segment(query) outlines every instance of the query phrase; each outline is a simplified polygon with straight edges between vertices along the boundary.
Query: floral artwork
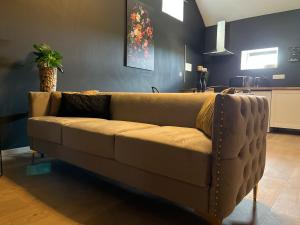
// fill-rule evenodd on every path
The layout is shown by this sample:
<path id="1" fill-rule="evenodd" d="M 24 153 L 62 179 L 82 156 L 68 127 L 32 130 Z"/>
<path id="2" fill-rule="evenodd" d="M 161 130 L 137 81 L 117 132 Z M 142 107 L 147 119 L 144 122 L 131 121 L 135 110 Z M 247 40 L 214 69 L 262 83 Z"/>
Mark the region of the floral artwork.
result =
<path id="1" fill-rule="evenodd" d="M 127 0 L 127 66 L 137 68 L 148 70 L 154 70 L 154 31 L 148 7 L 144 4 L 137 0 Z"/>

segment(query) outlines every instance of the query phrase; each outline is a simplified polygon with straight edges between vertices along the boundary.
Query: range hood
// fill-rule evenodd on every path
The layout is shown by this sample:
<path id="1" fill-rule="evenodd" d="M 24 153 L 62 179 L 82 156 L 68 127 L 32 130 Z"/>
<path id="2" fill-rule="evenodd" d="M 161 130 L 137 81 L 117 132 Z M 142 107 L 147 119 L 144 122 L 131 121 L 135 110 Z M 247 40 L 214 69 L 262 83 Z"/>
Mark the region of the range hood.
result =
<path id="1" fill-rule="evenodd" d="M 219 56 L 231 55 L 235 54 L 229 51 L 225 48 L 225 44 L 226 28 L 226 21 L 219 21 L 217 25 L 217 37 L 216 46 L 216 50 L 209 52 L 203 53 L 206 55 L 215 56 Z"/>

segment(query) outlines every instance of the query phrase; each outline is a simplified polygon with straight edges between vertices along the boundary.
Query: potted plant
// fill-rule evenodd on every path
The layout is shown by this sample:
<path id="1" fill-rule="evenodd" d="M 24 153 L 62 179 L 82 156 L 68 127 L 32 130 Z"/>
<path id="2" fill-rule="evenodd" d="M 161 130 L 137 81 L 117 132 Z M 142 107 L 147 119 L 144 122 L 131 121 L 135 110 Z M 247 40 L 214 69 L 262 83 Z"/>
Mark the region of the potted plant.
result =
<path id="1" fill-rule="evenodd" d="M 52 50 L 50 46 L 46 44 L 34 44 L 33 46 L 36 51 L 34 53 L 37 57 L 35 61 L 36 62 L 39 69 L 40 81 L 40 91 L 45 92 L 49 92 L 56 91 L 57 79 L 57 69 L 58 71 L 63 72 L 62 60 L 62 56 L 58 51 Z"/>

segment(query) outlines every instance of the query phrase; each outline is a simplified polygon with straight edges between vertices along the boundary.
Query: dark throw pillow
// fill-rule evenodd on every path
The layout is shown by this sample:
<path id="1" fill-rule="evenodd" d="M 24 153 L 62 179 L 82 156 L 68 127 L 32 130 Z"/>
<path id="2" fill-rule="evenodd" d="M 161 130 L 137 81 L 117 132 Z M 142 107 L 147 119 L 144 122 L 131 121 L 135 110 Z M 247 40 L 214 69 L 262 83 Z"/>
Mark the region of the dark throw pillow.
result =
<path id="1" fill-rule="evenodd" d="M 110 119 L 110 104 L 111 96 L 109 95 L 94 95 L 74 94 L 62 93 L 61 103 L 59 109 L 58 116 L 63 117 L 84 117 L 97 118 Z"/>

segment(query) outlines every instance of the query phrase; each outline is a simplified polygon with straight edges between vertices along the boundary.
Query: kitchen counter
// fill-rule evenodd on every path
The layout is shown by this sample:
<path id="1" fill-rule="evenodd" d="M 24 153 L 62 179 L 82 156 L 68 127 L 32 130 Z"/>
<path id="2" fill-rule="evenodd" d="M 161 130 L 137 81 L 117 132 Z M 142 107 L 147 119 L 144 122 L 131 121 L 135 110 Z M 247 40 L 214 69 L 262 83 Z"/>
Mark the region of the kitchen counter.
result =
<path id="1" fill-rule="evenodd" d="M 280 90 L 300 90 L 300 87 L 251 87 L 247 88 L 245 87 L 238 88 L 240 87 L 238 87 L 235 89 L 240 90 L 244 90 L 259 91 L 265 91 Z"/>
<path id="2" fill-rule="evenodd" d="M 247 92 L 252 91 L 264 91 L 281 90 L 300 90 L 300 87 L 233 87 L 238 91 L 243 91 Z M 179 92 L 184 93 L 197 93 L 197 89 L 195 88 L 190 88 L 192 89 L 187 89 L 179 90 Z M 214 91 L 214 87 L 208 87 L 208 90 L 206 91 Z M 225 86 L 224 89 L 226 88 Z"/>
<path id="3" fill-rule="evenodd" d="M 300 109 L 299 105 L 300 99 L 300 87 L 262 87 L 256 88 L 248 88 L 236 89 L 242 92 L 249 92 L 254 95 L 259 96 L 265 96 L 269 103 L 269 113 L 270 111 L 269 118 L 269 126 L 272 130 L 272 128 L 279 128 L 296 130 L 300 130 Z"/>

